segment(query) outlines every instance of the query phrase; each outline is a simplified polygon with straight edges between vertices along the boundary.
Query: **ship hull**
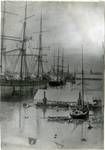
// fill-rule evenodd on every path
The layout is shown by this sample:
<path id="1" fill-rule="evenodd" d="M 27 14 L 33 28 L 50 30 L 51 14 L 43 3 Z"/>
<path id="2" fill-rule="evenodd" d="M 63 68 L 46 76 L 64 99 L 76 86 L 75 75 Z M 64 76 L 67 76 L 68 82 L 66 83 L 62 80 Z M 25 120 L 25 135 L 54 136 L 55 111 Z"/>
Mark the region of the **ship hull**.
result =
<path id="1" fill-rule="evenodd" d="M 84 119 L 88 118 L 89 114 L 89 111 L 87 111 L 81 114 L 74 114 L 70 113 L 70 116 L 74 119 Z"/>
<path id="2" fill-rule="evenodd" d="M 35 91 L 39 88 L 45 89 L 47 84 L 47 82 L 45 81 L 34 81 L 34 84 L 29 84 L 29 80 L 26 85 L 22 83 L 26 83 L 25 82 L 21 82 L 21 83 L 20 85 L 20 81 L 14 82 L 16 81 L 11 81 L 12 84 L 10 86 L 10 81 L 7 82 L 2 82 L 1 88 L 0 91 L 1 91 L 0 93 L 1 99 L 2 101 L 6 100 L 7 101 L 11 100 L 11 97 L 15 97 L 26 96 L 32 96 L 37 92 Z"/>
<path id="3" fill-rule="evenodd" d="M 49 81 L 49 86 L 54 86 L 52 87 L 56 86 L 54 87 L 58 86 L 62 86 L 65 85 L 65 82 L 63 81 Z"/>

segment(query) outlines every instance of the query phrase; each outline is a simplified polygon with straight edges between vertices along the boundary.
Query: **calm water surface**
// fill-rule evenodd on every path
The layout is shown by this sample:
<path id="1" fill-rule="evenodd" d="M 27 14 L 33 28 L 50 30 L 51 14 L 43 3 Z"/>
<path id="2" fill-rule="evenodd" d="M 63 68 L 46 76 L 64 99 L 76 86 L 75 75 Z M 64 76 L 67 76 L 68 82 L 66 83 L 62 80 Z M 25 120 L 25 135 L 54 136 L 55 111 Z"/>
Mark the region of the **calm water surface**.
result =
<path id="1" fill-rule="evenodd" d="M 102 110 L 94 111 L 95 112 L 90 111 L 89 119 L 85 121 L 81 120 L 73 120 L 71 123 L 67 122 L 51 122 L 47 120 L 48 115 L 49 116 L 68 116 L 71 110 L 65 110 L 56 108 L 52 109 L 36 109 L 35 105 L 34 104 L 34 98 L 22 98 L 21 104 L 20 102 L 1 102 L 1 107 L 0 120 L 2 124 L 2 149 L 5 150 L 28 150 L 42 149 L 67 148 L 102 148 L 103 146 L 103 117 Z M 50 98 L 53 100 L 76 101 L 78 97 L 78 94 L 81 89 L 81 84 L 79 80 L 76 84 L 77 85 L 71 85 L 69 82 L 65 87 L 57 88 L 56 89 L 56 91 L 53 97 Z M 102 81 L 89 81 L 85 82 L 85 101 L 92 101 L 92 97 L 98 97 L 102 99 L 103 101 L 103 88 Z M 30 145 L 28 140 L 29 136 L 36 139 L 36 143 L 34 145 Z M 29 103 L 33 104 L 31 108 L 24 109 L 22 103 L 26 102 Z M 88 126 L 89 120 L 91 121 L 91 124 L 93 128 L 89 131 Z M 48 89 L 52 91 L 55 90 L 55 88 L 50 89 Z M 81 141 L 84 137 L 85 141 Z M 12 100 L 14 99 L 13 97 Z"/>

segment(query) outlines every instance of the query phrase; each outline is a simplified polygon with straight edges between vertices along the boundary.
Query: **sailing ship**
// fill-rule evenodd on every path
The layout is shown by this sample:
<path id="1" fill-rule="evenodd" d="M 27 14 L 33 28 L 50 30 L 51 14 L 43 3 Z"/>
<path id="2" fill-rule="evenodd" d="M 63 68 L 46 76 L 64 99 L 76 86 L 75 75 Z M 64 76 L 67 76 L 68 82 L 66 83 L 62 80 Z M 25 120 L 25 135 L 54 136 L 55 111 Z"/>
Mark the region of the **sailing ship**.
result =
<path id="1" fill-rule="evenodd" d="M 77 104 L 75 109 L 71 111 L 73 112 L 70 113 L 70 116 L 74 119 L 86 119 L 89 115 L 89 109 L 88 104 L 84 102 L 84 79 L 83 81 L 84 77 L 83 64 L 83 48 L 82 50 L 82 91 L 83 92 L 79 92 L 79 96 Z M 82 96 L 81 94 L 82 93 Z"/>
<path id="2" fill-rule="evenodd" d="M 66 81 L 72 82 L 70 83 L 74 84 L 76 83 L 76 72 L 72 73 L 70 73 L 69 68 L 69 63 L 67 67 L 67 69 L 68 67 L 67 72 L 65 77 Z"/>
<path id="3" fill-rule="evenodd" d="M 20 95 L 20 91 L 24 89 L 24 91 L 26 91 L 29 89 L 29 90 L 38 85 L 38 87 L 43 86 L 43 87 L 45 86 L 46 87 L 47 82 L 44 75 L 43 65 L 43 61 L 42 59 L 44 55 L 43 56 L 42 49 L 43 51 L 42 42 L 42 15 L 41 13 L 40 22 L 39 41 L 39 45 L 37 49 L 38 49 L 38 54 L 30 53 L 27 54 L 27 48 L 29 48 L 26 43 L 27 42 L 32 41 L 32 35 L 31 37 L 27 37 L 26 33 L 27 27 L 27 19 L 31 18 L 29 17 L 27 17 L 27 8 L 28 6 L 26 1 L 25 7 L 23 24 L 22 37 L 7 36 L 6 34 L 4 35 L 5 28 L 4 27 L 4 23 L 5 17 L 4 13 L 6 12 L 4 8 L 3 19 L 3 23 L 1 39 L 2 39 L 1 42 L 1 69 L 0 82 L 3 88 L 4 85 L 6 89 L 8 84 L 11 88 L 10 92 L 9 94 L 11 95 L 15 90 L 13 89 L 18 89 Z M 4 40 L 10 40 L 15 42 L 19 42 L 20 43 L 16 43 L 16 48 L 8 51 L 4 47 Z M 31 56 L 29 57 L 28 58 L 32 58 L 33 61 L 35 61 L 35 57 L 37 58 L 36 60 L 37 62 L 37 75 L 34 74 L 34 77 L 32 77 L 32 71 L 36 71 L 34 70 L 32 70 L 32 64 L 29 68 L 30 59 L 27 59 L 27 55 L 28 56 Z M 16 58 L 16 62 L 14 58 L 13 61 L 14 61 L 11 68 L 8 67 L 8 71 L 6 66 L 7 62 L 7 58 L 9 57 L 9 61 L 12 57 Z M 6 93 L 3 94 L 3 91 L 2 94 L 4 97 Z M 36 63 L 32 63 L 35 65 Z M 27 90 L 26 90 L 26 86 L 27 86 Z M 5 90 L 6 91 L 8 92 L 9 91 Z M 4 5 L 5 7 L 5 2 Z M 18 69 L 17 71 L 15 70 Z M 18 86 L 19 88 L 16 87 Z M 25 93 L 28 94 L 27 92 Z M 21 42 L 21 46 L 20 44 Z M 40 77 L 41 75 L 41 79 Z M 14 53 L 15 52 L 17 53 Z M 35 66 L 34 67 L 35 69 Z"/>
<path id="4" fill-rule="evenodd" d="M 55 79 L 51 79 L 49 82 L 49 85 L 54 87 L 58 86 L 62 86 L 66 84 L 66 81 L 63 74 L 63 66 L 64 68 L 63 64 L 64 60 L 63 59 L 63 55 L 62 58 L 62 64 L 61 68 L 62 66 L 61 77 L 60 75 L 60 71 L 59 66 L 60 68 L 59 61 L 59 48 L 58 50 L 58 54 L 57 59 L 58 57 L 57 62 L 57 69 L 56 78 Z M 55 62 L 54 64 L 54 72 L 55 70 Z"/>

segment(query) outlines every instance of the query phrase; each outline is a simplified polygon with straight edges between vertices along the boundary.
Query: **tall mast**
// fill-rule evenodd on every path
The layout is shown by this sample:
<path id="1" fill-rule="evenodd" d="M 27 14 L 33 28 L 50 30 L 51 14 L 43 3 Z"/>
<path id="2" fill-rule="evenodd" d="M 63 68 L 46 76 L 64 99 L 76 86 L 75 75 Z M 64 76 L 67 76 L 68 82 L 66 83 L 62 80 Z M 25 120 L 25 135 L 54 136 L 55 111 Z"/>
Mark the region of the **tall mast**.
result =
<path id="1" fill-rule="evenodd" d="M 53 70 L 55 74 L 55 49 L 54 51 L 54 56 L 53 61 L 54 65 L 54 69 Z"/>
<path id="2" fill-rule="evenodd" d="M 3 71 L 3 57 L 4 55 L 4 59 L 5 63 L 4 61 L 5 65 L 6 68 L 6 53 L 4 51 L 4 38 L 3 40 L 5 26 L 5 16 L 6 6 L 6 2 L 4 1 L 3 5 L 4 3 L 3 11 L 3 15 L 2 26 L 1 33 L 2 31 L 1 44 L 1 74 Z"/>
<path id="3" fill-rule="evenodd" d="M 83 63 L 83 46 L 82 48 L 82 105 L 84 105 L 84 76 Z"/>
<path id="4" fill-rule="evenodd" d="M 64 53 L 62 53 L 62 79 L 63 77 L 64 65 Z"/>
<path id="5" fill-rule="evenodd" d="M 57 82 L 59 79 L 59 50 L 58 48 L 58 53 L 57 66 Z"/>
<path id="6" fill-rule="evenodd" d="M 39 48 L 38 61 L 38 69 L 37 76 L 39 77 L 40 70 L 42 74 L 43 73 L 43 69 L 42 58 L 42 13 L 41 11 L 40 23 L 40 27 L 39 40 Z"/>
<path id="7" fill-rule="evenodd" d="M 104 61 L 103 60 L 104 64 L 105 64 L 105 28 L 104 28 L 104 55 L 103 56 Z M 105 3 L 104 3 L 104 25 L 105 25 Z M 105 65 L 104 65 L 105 66 Z M 105 68 L 105 67 L 104 67 Z M 104 70 L 105 70 L 105 69 Z"/>
<path id="8" fill-rule="evenodd" d="M 68 65 L 68 75 L 69 73 L 69 63 Z"/>
<path id="9" fill-rule="evenodd" d="M 26 24 L 27 10 L 27 2 L 26 0 L 25 10 L 25 14 L 23 28 L 23 39 L 22 43 L 21 56 L 21 61 L 20 74 L 20 78 L 23 79 L 23 61 L 24 61 L 25 75 L 26 77 L 27 69 L 26 56 L 26 46 L 25 48 L 26 44 L 26 40 L 25 42 L 26 34 Z"/>

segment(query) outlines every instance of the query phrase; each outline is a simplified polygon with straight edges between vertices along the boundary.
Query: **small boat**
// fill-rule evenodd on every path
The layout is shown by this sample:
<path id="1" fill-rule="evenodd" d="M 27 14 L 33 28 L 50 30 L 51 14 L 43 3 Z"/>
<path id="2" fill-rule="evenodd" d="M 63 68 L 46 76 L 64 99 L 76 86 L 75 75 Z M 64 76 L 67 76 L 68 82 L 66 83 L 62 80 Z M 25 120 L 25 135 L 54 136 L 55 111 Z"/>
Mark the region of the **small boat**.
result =
<path id="1" fill-rule="evenodd" d="M 86 109 L 82 110 L 84 109 L 80 110 L 77 109 L 73 111 L 70 113 L 70 116 L 74 119 L 84 119 L 88 118 L 89 112 L 89 110 L 88 109 L 84 110 Z"/>
<path id="2" fill-rule="evenodd" d="M 102 107 L 102 100 L 100 99 L 94 98 L 92 103 L 89 104 L 89 108 L 93 110 L 97 109 L 101 109 Z"/>
<path id="3" fill-rule="evenodd" d="M 88 102 L 87 105 L 84 101 L 84 85 L 83 78 L 84 80 L 83 74 L 84 76 L 83 65 L 83 48 L 82 51 L 82 96 L 80 91 L 79 94 L 78 102 L 75 109 L 71 111 L 73 112 L 70 113 L 70 116 L 74 119 L 86 119 L 89 115 L 89 111 Z"/>

